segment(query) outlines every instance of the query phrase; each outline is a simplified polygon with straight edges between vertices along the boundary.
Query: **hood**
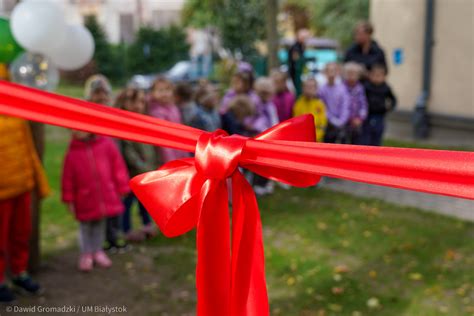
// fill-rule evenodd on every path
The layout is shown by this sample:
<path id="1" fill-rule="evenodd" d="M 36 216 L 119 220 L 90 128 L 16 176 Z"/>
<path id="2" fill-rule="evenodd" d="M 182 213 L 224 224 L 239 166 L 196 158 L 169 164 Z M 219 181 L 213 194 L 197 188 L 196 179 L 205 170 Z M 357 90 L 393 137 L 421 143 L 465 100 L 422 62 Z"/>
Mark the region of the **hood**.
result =
<path id="1" fill-rule="evenodd" d="M 107 139 L 103 136 L 99 135 L 94 135 L 94 137 L 90 139 L 86 140 L 81 140 L 74 138 L 71 141 L 70 148 L 73 149 L 79 149 L 84 148 L 98 144 L 102 143 Z"/>

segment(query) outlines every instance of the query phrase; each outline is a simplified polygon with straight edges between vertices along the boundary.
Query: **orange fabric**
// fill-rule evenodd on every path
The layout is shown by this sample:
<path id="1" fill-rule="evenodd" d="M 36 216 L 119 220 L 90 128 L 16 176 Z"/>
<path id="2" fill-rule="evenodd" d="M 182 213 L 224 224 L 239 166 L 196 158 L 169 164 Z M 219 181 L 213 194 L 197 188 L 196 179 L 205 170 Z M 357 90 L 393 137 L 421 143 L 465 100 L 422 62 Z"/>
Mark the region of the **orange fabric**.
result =
<path id="1" fill-rule="evenodd" d="M 35 150 L 30 129 L 27 122 L 24 120 L 0 115 L 0 200 L 12 198 L 21 194 L 33 190 L 36 186 L 40 196 L 45 197 L 50 191 L 46 177 L 43 168 Z"/>

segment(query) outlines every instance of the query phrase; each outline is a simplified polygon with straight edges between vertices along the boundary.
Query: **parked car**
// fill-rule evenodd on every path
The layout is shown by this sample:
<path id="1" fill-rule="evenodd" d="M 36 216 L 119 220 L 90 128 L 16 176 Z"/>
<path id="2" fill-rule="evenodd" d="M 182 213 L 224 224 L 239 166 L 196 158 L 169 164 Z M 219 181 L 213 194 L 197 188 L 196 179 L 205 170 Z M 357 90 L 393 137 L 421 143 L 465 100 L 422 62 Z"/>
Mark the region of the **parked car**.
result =
<path id="1" fill-rule="evenodd" d="M 321 73 L 327 63 L 333 62 L 337 62 L 339 57 L 339 43 L 335 40 L 324 38 L 313 37 L 308 39 L 305 44 L 306 47 L 304 55 L 307 61 L 306 65 L 308 72 L 306 75 L 312 76 L 316 78 L 320 84 L 325 80 Z M 278 52 L 278 57 L 282 67 L 280 68 L 284 71 L 288 71 L 288 49 L 294 44 L 294 40 L 286 38 L 280 41 L 280 48 Z"/>
<path id="2" fill-rule="evenodd" d="M 129 80 L 127 85 L 133 87 L 139 88 L 144 90 L 148 90 L 152 87 L 153 82 L 157 77 L 162 76 L 173 82 L 187 81 L 193 83 L 197 81 L 197 78 L 193 74 L 191 61 L 178 61 L 172 68 L 167 71 L 162 73 L 152 74 L 136 74 Z"/>

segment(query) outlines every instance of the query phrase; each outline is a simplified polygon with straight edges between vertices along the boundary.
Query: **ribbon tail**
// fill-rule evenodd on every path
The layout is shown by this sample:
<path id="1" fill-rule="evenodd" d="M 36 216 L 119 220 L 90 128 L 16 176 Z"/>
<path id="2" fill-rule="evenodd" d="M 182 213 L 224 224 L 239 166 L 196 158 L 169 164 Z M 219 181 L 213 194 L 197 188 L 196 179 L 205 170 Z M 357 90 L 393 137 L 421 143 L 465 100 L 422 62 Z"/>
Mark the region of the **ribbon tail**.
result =
<path id="1" fill-rule="evenodd" d="M 226 182 L 217 180 L 207 180 L 202 187 L 201 191 L 200 200 L 201 210 L 198 222 L 197 235 L 197 248 L 198 256 L 196 276 L 198 302 L 197 311 L 197 316 L 221 316 L 230 315 L 230 286 L 231 282 L 230 275 L 230 223 L 228 207 L 228 199 Z"/>
<path id="2" fill-rule="evenodd" d="M 232 262 L 231 267 L 232 271 L 231 296 L 231 316 L 262 316 L 269 315 L 269 307 L 265 277 L 264 260 L 264 253 L 261 220 L 256 199 L 252 188 L 240 172 L 236 171 L 233 176 L 233 200 L 232 223 Z"/>

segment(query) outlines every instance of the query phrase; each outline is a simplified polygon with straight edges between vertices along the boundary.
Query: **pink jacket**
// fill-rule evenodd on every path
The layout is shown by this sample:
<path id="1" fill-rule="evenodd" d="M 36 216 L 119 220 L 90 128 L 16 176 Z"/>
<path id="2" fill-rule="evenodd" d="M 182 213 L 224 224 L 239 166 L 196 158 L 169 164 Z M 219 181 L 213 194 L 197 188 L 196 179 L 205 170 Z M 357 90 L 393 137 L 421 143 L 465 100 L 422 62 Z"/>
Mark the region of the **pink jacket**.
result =
<path id="1" fill-rule="evenodd" d="M 177 106 L 173 104 L 164 105 L 159 103 L 155 101 L 151 101 L 149 105 L 149 114 L 154 117 L 168 121 L 181 124 L 182 122 L 181 115 L 179 110 Z M 178 159 L 189 157 L 189 154 L 183 151 L 173 149 L 169 148 L 160 148 L 160 152 L 162 159 L 164 163 Z"/>
<path id="2" fill-rule="evenodd" d="M 119 215 L 125 210 L 121 200 L 121 196 L 131 191 L 128 184 L 129 179 L 128 172 L 123 159 L 120 154 L 117 147 L 111 139 L 101 136 L 96 136 L 95 138 L 87 141 L 83 141 L 75 139 L 72 140 L 64 161 L 62 181 L 62 201 L 73 204 L 76 218 L 80 221 L 88 221 L 97 220 L 107 217 Z"/>

